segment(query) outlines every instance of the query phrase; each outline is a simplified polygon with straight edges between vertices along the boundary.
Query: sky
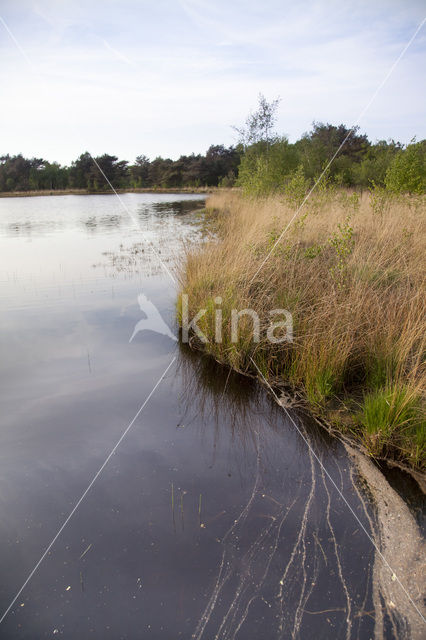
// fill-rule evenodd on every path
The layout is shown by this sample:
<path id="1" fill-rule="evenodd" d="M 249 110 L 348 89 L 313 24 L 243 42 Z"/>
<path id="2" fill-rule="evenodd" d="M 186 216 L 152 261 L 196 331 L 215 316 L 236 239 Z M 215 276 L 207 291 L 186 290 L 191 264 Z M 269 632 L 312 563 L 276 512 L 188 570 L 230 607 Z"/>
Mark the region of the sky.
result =
<path id="1" fill-rule="evenodd" d="M 95 155 L 110 153 L 131 161 L 139 154 L 176 158 L 183 154 L 204 153 L 211 144 L 235 145 L 237 141 L 232 125 L 241 126 L 257 105 L 259 92 L 269 100 L 280 97 L 276 130 L 293 142 L 310 129 L 313 121 L 353 126 L 426 14 L 426 4 L 421 0 L 328 1 L 245 0 L 0 0 L 0 155 L 20 153 L 68 164 L 86 150 Z M 425 103 L 426 23 L 358 124 L 371 140 L 394 138 L 406 144 L 415 136 L 418 140 L 426 137 Z"/>

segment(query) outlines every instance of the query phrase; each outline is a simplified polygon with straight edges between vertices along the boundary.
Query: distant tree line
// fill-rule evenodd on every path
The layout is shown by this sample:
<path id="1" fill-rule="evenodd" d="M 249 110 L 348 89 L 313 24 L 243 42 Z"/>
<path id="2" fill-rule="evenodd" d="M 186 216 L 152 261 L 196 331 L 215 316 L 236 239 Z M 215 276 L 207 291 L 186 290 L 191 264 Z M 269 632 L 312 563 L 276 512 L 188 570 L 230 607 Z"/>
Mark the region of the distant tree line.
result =
<path id="1" fill-rule="evenodd" d="M 27 159 L 21 155 L 0 157 L 0 192 L 40 190 L 85 189 L 93 192 L 102 191 L 108 188 L 105 176 L 116 189 L 240 186 L 249 193 L 260 194 L 283 189 L 288 181 L 299 179 L 309 186 L 319 177 L 332 157 L 337 154 L 327 171 L 326 179 L 331 183 L 345 187 L 359 188 L 384 187 L 397 192 L 422 193 L 426 191 L 426 141 L 414 142 L 406 146 L 392 140 L 373 143 L 356 128 L 350 129 L 342 124 L 338 126 L 314 122 L 311 130 L 294 143 L 273 133 L 274 115 L 278 101 L 269 103 L 260 95 L 258 110 L 247 119 L 245 128 L 237 129 L 240 136 L 238 145 L 227 148 L 222 145 L 212 145 L 204 155 L 194 154 L 174 160 L 158 157 L 152 160 L 144 155 L 138 156 L 133 164 L 108 154 L 96 157 L 95 162 L 87 151 L 67 167 L 38 158 Z"/>
<path id="2" fill-rule="evenodd" d="M 170 188 L 233 185 L 236 179 L 240 162 L 241 149 L 232 147 L 227 148 L 222 145 L 215 145 L 210 147 L 205 155 L 196 155 L 182 156 L 177 160 L 166 159 L 158 157 L 151 161 L 144 155 L 138 156 L 133 164 L 109 154 L 95 157 L 96 164 L 88 152 L 84 153 L 68 167 L 37 158 L 27 159 L 20 154 L 15 156 L 5 155 L 0 158 L 0 192 L 40 190 L 85 189 L 95 192 L 109 189 L 105 176 L 116 189 L 136 188 Z"/>

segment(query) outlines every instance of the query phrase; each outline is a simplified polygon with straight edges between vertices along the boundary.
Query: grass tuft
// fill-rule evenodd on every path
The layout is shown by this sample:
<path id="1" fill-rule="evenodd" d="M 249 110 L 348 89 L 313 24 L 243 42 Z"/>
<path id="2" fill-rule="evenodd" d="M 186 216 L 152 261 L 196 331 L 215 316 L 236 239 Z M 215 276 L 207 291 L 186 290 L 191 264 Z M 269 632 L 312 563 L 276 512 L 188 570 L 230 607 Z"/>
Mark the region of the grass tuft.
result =
<path id="1" fill-rule="evenodd" d="M 402 451 L 409 451 L 412 442 L 414 459 L 421 459 L 424 454 L 425 438 L 425 425 L 420 396 L 415 393 L 408 388 L 394 386 L 376 390 L 365 395 L 363 401 L 361 410 L 356 417 L 362 429 L 361 436 L 368 451 L 374 456 L 386 454 L 386 448 L 395 447 Z"/>

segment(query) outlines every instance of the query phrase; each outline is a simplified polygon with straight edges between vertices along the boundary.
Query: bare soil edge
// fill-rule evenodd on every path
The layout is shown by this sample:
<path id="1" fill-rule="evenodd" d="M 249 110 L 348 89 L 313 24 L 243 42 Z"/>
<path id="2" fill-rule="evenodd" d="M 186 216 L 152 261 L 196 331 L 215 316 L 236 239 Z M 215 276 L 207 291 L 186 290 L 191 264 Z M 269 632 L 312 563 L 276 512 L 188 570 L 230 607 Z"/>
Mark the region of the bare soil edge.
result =
<path id="1" fill-rule="evenodd" d="M 418 526 L 408 507 L 400 496 L 391 487 L 384 476 L 371 460 L 347 443 L 343 443 L 359 474 L 366 482 L 376 508 L 376 515 L 374 522 L 370 519 L 373 538 L 382 557 L 376 552 L 373 573 L 373 599 L 375 610 L 375 639 L 383 638 L 385 616 L 393 629 L 395 638 L 401 639 L 420 640 L 425 637 L 426 627 L 426 609 L 424 605 L 425 561 L 426 546 Z"/>
<path id="2" fill-rule="evenodd" d="M 372 583 L 375 625 L 375 640 L 382 640 L 391 628 L 393 636 L 399 640 L 423 640 L 426 636 L 426 620 L 425 592 L 426 578 L 426 543 L 414 517 L 406 503 L 390 485 L 385 477 L 372 460 L 358 448 L 356 444 L 345 438 L 318 420 L 320 424 L 339 439 L 345 448 L 352 463 L 351 480 L 370 525 L 371 537 L 376 547 L 373 566 Z M 424 490 L 424 474 L 413 472 L 412 476 L 417 480 L 420 488 Z M 280 398 L 275 398 L 280 406 L 288 407 L 288 400 L 285 394 Z M 369 507 L 367 494 L 374 504 L 375 512 L 372 517 Z M 366 491 L 361 491 L 359 482 L 360 478 L 365 482 Z M 409 472 L 413 471 L 401 465 L 395 464 Z"/>

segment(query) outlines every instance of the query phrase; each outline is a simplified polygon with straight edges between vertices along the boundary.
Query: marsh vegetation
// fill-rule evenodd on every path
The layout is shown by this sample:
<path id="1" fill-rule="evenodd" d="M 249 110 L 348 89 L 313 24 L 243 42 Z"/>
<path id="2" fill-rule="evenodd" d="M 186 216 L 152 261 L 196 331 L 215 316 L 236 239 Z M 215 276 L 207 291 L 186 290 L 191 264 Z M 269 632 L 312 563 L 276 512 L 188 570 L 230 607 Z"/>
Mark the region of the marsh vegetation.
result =
<path id="1" fill-rule="evenodd" d="M 309 200 L 279 241 L 280 235 L 295 214 L 298 194 L 291 190 L 262 198 L 248 197 L 232 191 L 211 196 L 206 203 L 211 234 L 204 243 L 188 250 L 181 266 L 181 291 L 187 294 L 193 315 L 202 307 L 208 310 L 198 324 L 207 337 L 214 337 L 214 298 L 222 297 L 223 340 L 219 343 L 212 339 L 202 348 L 217 360 L 241 372 L 258 375 L 251 359 L 272 385 L 288 385 L 301 390 L 312 411 L 327 418 L 338 429 L 357 438 L 372 456 L 393 457 L 417 467 L 424 467 L 426 436 L 421 390 L 424 386 L 425 312 L 424 249 L 422 237 L 425 202 L 422 196 L 395 196 L 375 193 L 363 195 L 335 188 L 320 188 Z M 293 314 L 293 343 L 272 344 L 265 338 L 255 345 L 252 339 L 253 329 L 250 317 L 240 320 L 238 342 L 230 341 L 232 308 L 256 310 L 264 325 L 269 324 L 269 309 L 285 308 Z"/>

